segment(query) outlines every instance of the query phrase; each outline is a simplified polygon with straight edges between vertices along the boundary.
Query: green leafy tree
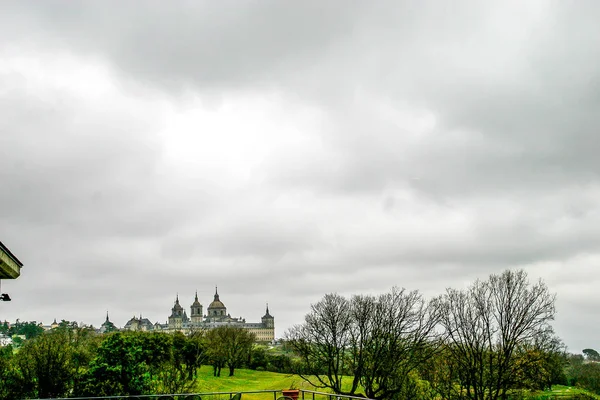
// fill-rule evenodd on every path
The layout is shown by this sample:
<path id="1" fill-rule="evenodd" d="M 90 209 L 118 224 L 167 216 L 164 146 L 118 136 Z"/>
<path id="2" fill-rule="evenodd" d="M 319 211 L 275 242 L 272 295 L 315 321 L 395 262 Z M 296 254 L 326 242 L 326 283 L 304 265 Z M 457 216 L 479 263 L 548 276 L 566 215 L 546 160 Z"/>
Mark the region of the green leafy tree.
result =
<path id="1" fill-rule="evenodd" d="M 187 336 L 183 346 L 180 350 L 183 363 L 188 376 L 188 380 L 191 380 L 197 377 L 197 371 L 208 358 L 205 337 L 206 331 L 202 330 L 195 330 Z"/>
<path id="2" fill-rule="evenodd" d="M 165 353 L 160 362 L 160 367 L 157 372 L 155 383 L 155 393 L 183 393 L 188 391 L 194 385 L 195 379 L 188 379 L 188 374 L 184 360 L 184 354 L 187 340 L 184 334 L 180 332 L 176 332 L 169 336 L 172 347 L 169 353 Z"/>
<path id="3" fill-rule="evenodd" d="M 20 373 L 20 377 L 24 388 L 28 388 L 30 392 L 41 398 L 60 397 L 66 396 L 72 388 L 75 372 L 72 354 L 73 350 L 69 336 L 63 331 L 53 331 L 26 342 L 16 355 L 15 364 Z"/>
<path id="4" fill-rule="evenodd" d="M 13 336 L 12 339 L 12 344 L 15 349 L 17 349 L 21 347 L 24 343 L 24 341 L 21 337 L 17 336 Z"/>
<path id="5" fill-rule="evenodd" d="M 217 328 L 209 330 L 206 335 L 206 350 L 209 361 L 213 368 L 213 376 L 220 377 L 222 368 L 224 368 L 226 364 L 226 360 L 227 354 L 224 344 L 225 340 L 222 336 L 223 332 Z"/>
<path id="6" fill-rule="evenodd" d="M 302 370 L 300 366 L 296 368 L 292 360 L 292 356 L 287 354 L 273 354 L 267 353 L 267 357 L 268 361 L 267 366 L 267 370 L 275 372 L 284 373 L 294 373 L 294 371 Z"/>
<path id="7" fill-rule="evenodd" d="M 269 360 L 267 355 L 267 351 L 264 346 L 260 345 L 256 345 L 251 349 L 248 365 L 249 368 L 253 370 L 266 370 L 269 364 Z"/>
<path id="8" fill-rule="evenodd" d="M 143 349 L 144 342 L 140 334 L 117 332 L 105 336 L 97 351 L 97 355 L 91 362 L 79 395 L 88 396 L 140 395 L 149 392 L 152 387 L 150 369 L 146 362 L 149 349 Z"/>
<path id="9" fill-rule="evenodd" d="M 206 349 L 207 355 L 213 367 L 213 372 L 214 376 L 220 376 L 221 369 L 227 366 L 229 370 L 229 376 L 233 376 L 236 368 L 239 368 L 248 358 L 255 340 L 255 335 L 249 331 L 241 328 L 230 326 L 222 326 L 209 330 L 206 335 Z"/>
<path id="10" fill-rule="evenodd" d="M 8 345 L 9 346 L 0 347 L 0 398 L 4 399 L 20 397 L 18 393 L 14 393 L 15 384 L 14 379 L 15 381 L 12 365 L 13 355 L 13 351 L 12 346 Z"/>
<path id="11" fill-rule="evenodd" d="M 170 354 L 168 358 L 163 358 L 160 362 L 159 367 L 155 375 L 155 393 L 185 393 L 191 391 L 195 386 L 197 375 L 196 370 L 201 366 L 202 362 L 205 358 L 205 349 L 203 341 L 203 331 L 199 330 L 193 332 L 188 336 L 183 335 L 180 331 L 170 335 L 162 335 L 171 339 L 172 346 Z"/>
<path id="12" fill-rule="evenodd" d="M 71 359 L 70 361 L 73 372 L 72 392 L 76 393 L 80 393 L 84 377 L 91 361 L 95 356 L 100 344 L 101 339 L 92 326 L 82 326 L 80 327 L 75 323 L 61 325 L 53 331 L 67 336 L 69 341 L 71 350 L 70 355 Z"/>
<path id="13" fill-rule="evenodd" d="M 202 350 L 195 349 L 200 339 L 198 335 L 189 338 L 178 332 L 171 334 L 159 332 L 118 332 L 104 335 L 96 356 L 91 362 L 79 396 L 90 396 L 138 395 L 152 393 L 182 393 L 188 391 L 195 385 L 195 368 L 200 365 Z"/>
<path id="14" fill-rule="evenodd" d="M 585 349 L 582 352 L 587 359 L 591 361 L 600 361 L 600 355 L 596 350 L 589 348 Z"/>
<path id="15" fill-rule="evenodd" d="M 11 325 L 8 331 L 9 335 L 24 335 L 27 339 L 31 339 L 36 337 L 40 335 L 44 332 L 44 329 L 35 322 L 20 322 L 18 319 L 15 324 Z"/>
<path id="16" fill-rule="evenodd" d="M 9 326 L 8 321 L 4 321 L 3 323 L 0 323 L 0 334 L 8 335 L 9 333 Z"/>
<path id="17" fill-rule="evenodd" d="M 141 350 L 141 354 L 139 356 L 139 360 L 147 365 L 150 376 L 152 376 L 163 367 L 165 363 L 171 362 L 173 355 L 173 336 L 162 332 L 138 332 L 129 334 L 139 342 Z"/>
<path id="18" fill-rule="evenodd" d="M 570 386 L 577 386 L 577 380 L 581 373 L 581 368 L 584 362 L 584 357 L 580 354 L 567 354 L 567 361 L 565 371 L 567 379 L 567 384 Z"/>
<path id="19" fill-rule="evenodd" d="M 229 370 L 229 376 L 233 376 L 236 368 L 241 367 L 249 357 L 253 345 L 256 340 L 256 336 L 251 332 L 243 328 L 229 327 L 224 327 L 225 334 L 226 360 L 226 364 Z"/>
<path id="20" fill-rule="evenodd" d="M 594 362 L 587 362 L 581 354 L 571 354 L 567 357 L 568 363 L 566 373 L 569 385 L 580 387 L 600 395 L 600 363 Z"/>
<path id="21" fill-rule="evenodd" d="M 456 392 L 459 372 L 453 364 L 450 357 L 452 353 L 447 343 L 443 343 L 438 347 L 438 351 L 433 354 L 428 360 L 424 360 L 418 367 L 418 372 L 420 377 L 429 384 L 430 389 L 437 394 L 443 394 L 442 398 L 453 399 L 457 397 Z M 433 397 L 442 397 L 438 395 Z"/>
<path id="22" fill-rule="evenodd" d="M 600 394 L 600 364 L 596 363 L 583 363 L 580 368 L 576 377 L 577 385 L 578 386 L 593 392 L 596 394 Z"/>

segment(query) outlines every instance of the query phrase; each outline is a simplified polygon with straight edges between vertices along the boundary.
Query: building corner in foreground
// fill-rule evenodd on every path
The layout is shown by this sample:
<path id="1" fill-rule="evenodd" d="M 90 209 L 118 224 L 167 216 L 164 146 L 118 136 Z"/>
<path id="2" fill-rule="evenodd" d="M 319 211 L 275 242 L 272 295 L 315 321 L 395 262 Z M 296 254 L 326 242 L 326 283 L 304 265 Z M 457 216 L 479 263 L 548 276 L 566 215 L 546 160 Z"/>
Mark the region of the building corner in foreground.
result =
<path id="1" fill-rule="evenodd" d="M 23 263 L 0 241 L 0 285 L 2 279 L 15 279 L 19 277 L 21 272 L 21 268 L 23 267 Z M 0 301 L 11 301 L 9 294 L 5 293 L 1 293 L 1 285 L 0 288 Z"/>
<path id="2" fill-rule="evenodd" d="M 21 269 L 23 265 L 21 261 L 0 241 L 0 279 L 15 279 L 19 277 Z"/>

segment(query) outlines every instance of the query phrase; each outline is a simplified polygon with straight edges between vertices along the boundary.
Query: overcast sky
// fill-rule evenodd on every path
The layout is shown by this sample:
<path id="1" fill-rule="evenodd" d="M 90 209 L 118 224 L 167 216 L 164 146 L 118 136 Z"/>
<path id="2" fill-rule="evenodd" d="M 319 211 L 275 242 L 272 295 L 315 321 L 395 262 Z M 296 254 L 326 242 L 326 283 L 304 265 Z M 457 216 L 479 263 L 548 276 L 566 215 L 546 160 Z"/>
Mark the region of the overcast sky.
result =
<path id="1" fill-rule="evenodd" d="M 119 327 L 135 314 L 165 323 L 177 293 L 188 312 L 196 290 L 205 309 L 212 299 L 215 284 L 230 314 L 258 322 L 268 301 L 279 337 L 326 293 L 381 293 L 395 286 L 419 290 L 429 298 L 508 268 L 524 268 L 532 279 L 542 278 L 557 296 L 556 330 L 572 352 L 600 346 L 597 333 L 600 314 L 600 133 L 600 3 L 596 1 L 278 1 L 18 1 L 0 3 L 0 238 L 25 265 L 18 280 L 1 282 L 14 301 L 0 304 L 0 320 L 73 320 L 100 326 L 107 311 Z"/>

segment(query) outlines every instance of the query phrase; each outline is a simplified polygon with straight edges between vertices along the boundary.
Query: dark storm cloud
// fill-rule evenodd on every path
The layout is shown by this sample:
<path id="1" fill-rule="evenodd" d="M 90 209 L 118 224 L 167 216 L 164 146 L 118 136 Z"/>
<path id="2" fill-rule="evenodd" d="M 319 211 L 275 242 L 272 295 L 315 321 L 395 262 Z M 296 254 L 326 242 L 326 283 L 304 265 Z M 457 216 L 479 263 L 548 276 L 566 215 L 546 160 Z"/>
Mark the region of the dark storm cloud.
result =
<path id="1" fill-rule="evenodd" d="M 55 297 L 36 311 L 45 316 L 64 305 L 73 316 L 103 314 L 107 307 L 121 320 L 147 310 L 152 320 L 164 320 L 178 291 L 188 304 L 197 288 L 206 307 L 217 283 L 233 314 L 261 313 L 268 299 L 282 327 L 298 321 L 308 306 L 325 292 L 380 292 L 395 284 L 434 293 L 508 267 L 525 267 L 551 282 L 568 310 L 585 309 L 557 269 L 538 267 L 548 262 L 581 272 L 578 282 L 588 288 L 600 279 L 579 256 L 597 253 L 600 212 L 598 141 L 600 91 L 598 2 L 464 2 L 447 5 L 435 2 L 305 2 L 247 1 L 230 4 L 206 2 L 103 2 L 6 2 L 0 15 L 0 57 L 23 57 L 35 64 L 67 53 L 78 60 L 66 66 L 77 88 L 95 78 L 75 79 L 80 65 L 103 64 L 113 89 L 100 103 L 64 82 L 36 93 L 52 73 L 33 82 L 21 64 L 0 74 L 0 147 L 11 150 L 0 158 L 2 240 L 24 258 L 33 275 L 9 284 L 23 292 L 33 282 L 49 284 L 38 292 L 41 298 Z M 254 127 L 255 142 L 276 141 L 278 135 L 302 138 L 259 153 L 243 135 L 254 119 L 237 111 L 264 107 L 269 119 L 285 121 L 280 125 Z M 224 114 L 238 100 L 230 117 L 197 127 L 207 116 L 170 126 L 184 107 Z M 180 129 L 191 131 L 185 154 L 166 150 Z M 579 346 L 591 338 L 578 336 L 559 318 L 559 332 Z M 308 110 L 315 120 L 305 126 L 297 109 Z M 281 288 L 292 278 L 298 287 L 292 294 Z M 235 158 L 256 151 L 256 161 Z M 273 130 L 272 136 L 259 136 L 261 130 Z M 225 124 L 239 118 L 239 125 Z"/>

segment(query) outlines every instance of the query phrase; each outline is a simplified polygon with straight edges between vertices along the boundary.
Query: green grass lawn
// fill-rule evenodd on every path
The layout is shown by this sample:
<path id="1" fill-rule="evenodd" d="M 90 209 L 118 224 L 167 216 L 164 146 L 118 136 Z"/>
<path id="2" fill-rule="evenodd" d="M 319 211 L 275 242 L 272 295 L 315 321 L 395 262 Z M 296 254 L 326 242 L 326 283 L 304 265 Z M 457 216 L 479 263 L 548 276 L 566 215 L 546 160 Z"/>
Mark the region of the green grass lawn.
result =
<path id="1" fill-rule="evenodd" d="M 212 367 L 204 365 L 198 372 L 198 378 L 194 392 L 200 393 L 215 392 L 235 392 L 269 390 L 275 390 L 280 391 L 294 386 L 299 389 L 331 392 L 328 390 L 316 389 L 304 381 L 299 376 L 294 375 L 244 369 L 237 369 L 233 377 L 228 377 L 228 369 L 223 369 L 220 377 L 214 377 Z M 565 399 L 572 397 L 584 396 L 600 400 L 600 396 L 580 388 L 556 385 L 551 390 L 531 393 L 529 398 L 542 400 Z M 264 393 L 262 394 L 244 394 L 242 400 L 274 400 L 273 393 Z M 203 400 L 229 400 L 229 395 L 209 397 L 203 396 Z M 276 398 L 282 395 L 278 392 Z"/>
<path id="2" fill-rule="evenodd" d="M 227 368 L 221 371 L 221 377 L 214 377 L 212 367 L 208 366 L 203 366 L 198 372 L 198 378 L 195 391 L 199 393 L 214 392 L 230 392 L 247 391 L 270 390 L 278 390 L 287 389 L 293 386 L 298 389 L 315 390 L 312 386 L 305 382 L 297 375 L 284 374 L 264 371 L 256 371 L 245 369 L 237 369 L 232 377 L 227 376 L 229 372 Z M 243 400 L 269 400 L 274 398 L 273 394 L 268 393 L 264 394 L 244 394 Z M 229 396 L 215 396 L 215 398 L 225 399 L 229 398 Z M 281 396 L 281 393 L 277 393 L 277 398 Z"/>
<path id="3" fill-rule="evenodd" d="M 598 399 L 600 400 L 600 396 L 581 388 L 559 385 L 554 385 L 551 390 L 542 392 L 535 393 L 535 397 L 540 399 L 556 397 L 560 398 L 565 397 L 563 398 L 574 397 L 580 395 Z"/>
<path id="4" fill-rule="evenodd" d="M 288 389 L 293 383 L 297 388 L 306 389 L 313 389 L 309 385 L 304 382 L 299 376 L 272 372 L 248 370 L 249 369 L 236 369 L 234 376 L 228 377 L 229 370 L 224 368 L 221 372 L 221 377 L 214 377 L 212 367 L 208 366 L 203 366 L 198 372 L 198 378 L 197 387 L 200 392 L 215 392 L 219 391 L 224 392 L 234 391 L 273 390 Z"/>

